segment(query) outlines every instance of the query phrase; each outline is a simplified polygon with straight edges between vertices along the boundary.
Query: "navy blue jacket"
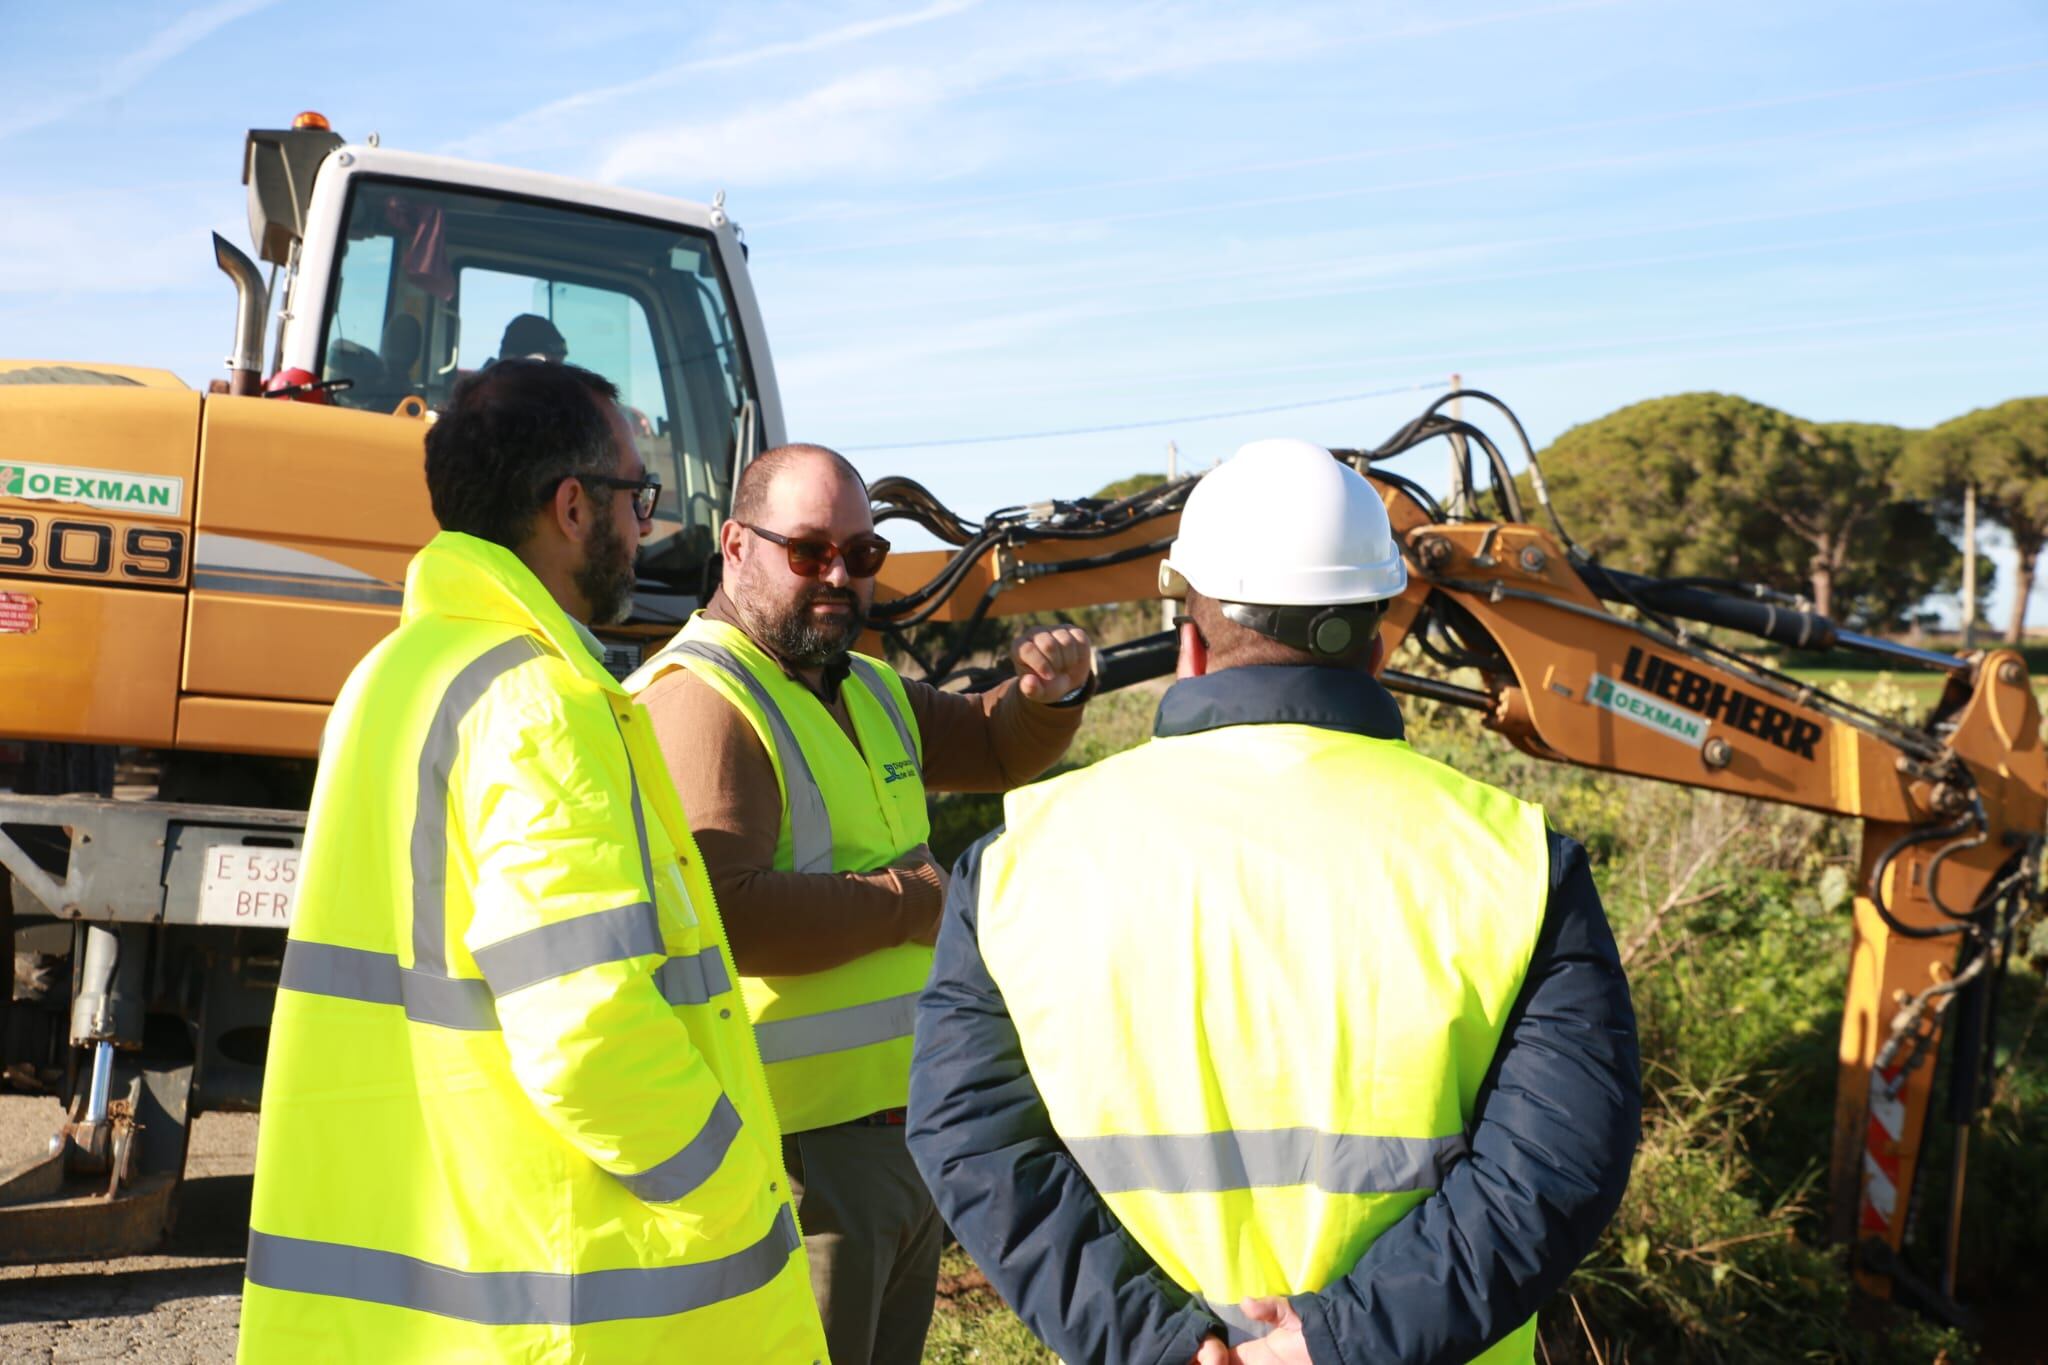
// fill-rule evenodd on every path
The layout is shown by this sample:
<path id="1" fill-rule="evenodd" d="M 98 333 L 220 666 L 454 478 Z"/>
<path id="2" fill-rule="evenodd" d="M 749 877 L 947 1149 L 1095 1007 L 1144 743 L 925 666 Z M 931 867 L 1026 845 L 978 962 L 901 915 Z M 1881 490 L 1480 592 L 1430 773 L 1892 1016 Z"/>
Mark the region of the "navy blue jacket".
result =
<path id="1" fill-rule="evenodd" d="M 1349 1273 L 1320 1291 L 1292 1297 L 1317 1365 L 1448 1365 L 1466 1361 L 1523 1323 L 1567 1278 L 1619 1205 L 1639 1133 L 1640 1099 L 1635 1021 L 1618 954 L 1580 845 L 1551 834 L 1549 902 L 1530 968 L 1477 1101 L 1468 1156 L 1453 1168 L 1439 1189 L 1376 1240 Z M 1184 1365 L 1221 1325 L 1207 1307 L 1171 1281 L 1120 1225 L 1054 1131 L 1000 993 L 979 954 L 976 922 L 982 851 L 999 830 L 964 854 L 953 871 L 931 979 L 919 1003 L 909 1102 L 909 1149 L 955 1235 L 1026 1325 L 1067 1361 Z M 1389 693 L 1363 674 L 1306 667 L 1252 667 L 1179 682 L 1163 697 L 1154 733 L 1173 736 L 1229 725 L 1286 722 L 1389 738 L 1403 737 L 1400 715 Z"/>

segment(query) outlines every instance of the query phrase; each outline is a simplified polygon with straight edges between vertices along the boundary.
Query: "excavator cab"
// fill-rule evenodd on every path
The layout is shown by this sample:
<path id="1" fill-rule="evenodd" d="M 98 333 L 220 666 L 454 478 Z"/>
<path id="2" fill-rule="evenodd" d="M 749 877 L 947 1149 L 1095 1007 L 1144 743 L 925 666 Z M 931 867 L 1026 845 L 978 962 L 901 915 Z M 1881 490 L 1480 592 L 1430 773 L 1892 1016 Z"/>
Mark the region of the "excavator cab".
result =
<path id="1" fill-rule="evenodd" d="M 729 499 L 738 440 L 752 393 L 728 287 L 710 233 L 479 190 L 420 185 L 389 176 L 354 176 L 344 210 L 333 286 L 328 293 L 317 371 L 338 406 L 388 413 L 417 398 L 430 413 L 445 404 L 459 379 L 502 358 L 509 325 L 521 318 L 542 319 L 565 347 L 553 355 L 603 375 L 616 384 L 642 456 L 664 481 L 654 534 L 646 544 L 644 568 L 650 577 L 673 577 L 704 562 Z"/>
<path id="2" fill-rule="evenodd" d="M 243 164 L 255 258 L 216 235 L 214 256 L 238 294 L 228 379 L 201 393 L 162 369 L 0 360 L 0 949 L 15 982 L 0 998 L 0 1082 L 65 1099 L 66 1119 L 43 1158 L 0 1172 L 0 1263 L 114 1254 L 151 1245 L 169 1225 L 193 1115 L 256 1107 L 308 792 L 327 711 L 352 667 L 397 625 L 408 562 L 437 529 L 421 473 L 424 435 L 462 377 L 497 362 L 514 318 L 545 353 L 601 373 L 616 385 L 641 454 L 663 483 L 653 534 L 643 543 L 633 622 L 604 636 L 607 665 L 623 676 L 683 621 L 699 596 L 738 472 L 756 451 L 784 440 L 778 394 L 739 234 L 722 207 L 346 141 L 309 113 L 288 128 L 250 132 Z"/>
<path id="3" fill-rule="evenodd" d="M 604 375 L 616 385 L 643 458 L 664 484 L 653 533 L 642 548 L 641 576 L 678 592 L 695 585 L 711 553 L 738 468 L 766 436 L 779 439 L 779 407 L 736 230 L 717 201 L 707 207 L 498 168 L 342 143 L 322 125 L 249 134 L 246 163 L 252 233 L 261 254 L 286 270 L 285 301 L 273 370 L 301 395 L 359 411 L 429 415 L 445 404 L 459 379 L 500 360 L 509 324 L 521 317 L 541 319 L 564 346 L 552 355 Z"/>

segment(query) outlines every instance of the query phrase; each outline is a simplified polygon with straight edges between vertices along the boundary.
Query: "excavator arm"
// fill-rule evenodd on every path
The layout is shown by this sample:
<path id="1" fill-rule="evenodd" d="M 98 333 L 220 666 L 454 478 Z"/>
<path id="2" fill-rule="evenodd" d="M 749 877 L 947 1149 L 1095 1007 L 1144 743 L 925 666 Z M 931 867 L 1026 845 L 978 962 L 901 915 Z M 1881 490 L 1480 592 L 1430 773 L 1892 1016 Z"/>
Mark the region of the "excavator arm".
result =
<path id="1" fill-rule="evenodd" d="M 1390 669 L 1381 677 L 1392 689 L 1479 711 L 1485 725 L 1533 757 L 1777 802 L 1861 820 L 1861 850 L 1839 1064 L 1831 1175 L 1831 1234 L 1852 1246 L 1859 1285 L 1955 1320 L 1954 1281 L 1966 1131 L 1982 1101 L 1988 999 L 2015 921 L 2037 908 L 2048 779 L 2039 715 L 2024 661 L 2012 650 L 1953 657 L 1857 635 L 1760 588 L 1647 578 L 1598 565 L 1574 545 L 1553 512 L 1551 530 L 1524 520 L 1519 492 L 1498 451 L 1480 428 L 1441 414 L 1449 395 L 1376 450 L 1335 452 L 1375 481 L 1410 564 L 1412 580 L 1381 628 L 1388 655 L 1410 638 L 1450 676 L 1476 671 L 1477 687 Z M 891 560 L 878 593 L 875 621 L 937 680 L 986 686 L 993 673 L 969 665 L 976 627 L 990 618 L 1149 598 L 1192 478 L 1117 500 L 1034 504 L 966 524 L 908 480 L 884 479 L 873 489 L 879 519 L 914 519 L 954 548 Z M 1906 724 L 1820 690 L 1721 642 L 1731 632 L 1797 648 L 1851 648 L 1945 677 L 1939 700 L 1918 724 Z M 1949 1113 L 1960 1124 L 1940 1276 L 1923 1282 L 1900 1259 L 1934 1097 L 1934 1061 L 1950 1014 L 1966 1042 L 1952 1073 Z M 1455 458 L 1450 510 L 1383 462 L 1436 438 L 1450 442 Z M 1175 639 L 1162 633 L 1102 652 L 1105 687 L 1172 671 Z M 1474 447 L 1486 451 L 1499 517 L 1478 516 L 1468 461 Z M 906 628 L 936 621 L 956 624 L 947 649 L 921 654 Z M 1549 507 L 1531 450 L 1531 484 Z"/>

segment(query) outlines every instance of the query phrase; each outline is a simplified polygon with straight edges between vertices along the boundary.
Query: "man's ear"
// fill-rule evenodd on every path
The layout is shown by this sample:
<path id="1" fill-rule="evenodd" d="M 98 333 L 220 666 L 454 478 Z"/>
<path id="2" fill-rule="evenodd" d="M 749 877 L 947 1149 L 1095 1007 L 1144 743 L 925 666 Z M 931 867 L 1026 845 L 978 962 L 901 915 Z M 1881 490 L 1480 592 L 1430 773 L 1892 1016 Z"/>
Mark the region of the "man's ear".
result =
<path id="1" fill-rule="evenodd" d="M 1193 620 L 1184 620 L 1180 626 L 1179 650 L 1177 662 L 1177 678 L 1184 679 L 1205 676 L 1208 666 L 1208 652 L 1206 643 Z"/>
<path id="2" fill-rule="evenodd" d="M 745 527 L 736 520 L 728 519 L 721 524 L 719 536 L 721 555 L 728 573 L 740 566 L 745 534 Z"/>
<path id="3" fill-rule="evenodd" d="M 570 475 L 559 483 L 542 511 L 542 518 L 550 523 L 557 534 L 569 541 L 579 543 L 589 535 L 595 506 L 580 479 Z"/>

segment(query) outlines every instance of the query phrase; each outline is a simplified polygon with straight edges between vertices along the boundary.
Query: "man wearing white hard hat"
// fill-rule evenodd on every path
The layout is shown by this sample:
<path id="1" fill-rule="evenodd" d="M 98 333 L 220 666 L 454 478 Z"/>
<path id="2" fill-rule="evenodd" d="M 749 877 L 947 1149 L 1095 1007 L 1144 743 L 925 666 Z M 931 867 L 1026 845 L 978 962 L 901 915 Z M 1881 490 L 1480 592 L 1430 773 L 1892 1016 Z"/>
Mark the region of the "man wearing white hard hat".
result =
<path id="1" fill-rule="evenodd" d="M 1072 1362 L 1531 1362 L 1536 1311 L 1590 1249 L 1624 1192 L 1641 1116 L 1634 1018 L 1616 948 L 1580 845 L 1547 829 L 1542 810 L 1412 752 L 1393 698 L 1378 684 L 1380 617 L 1408 580 L 1382 501 L 1365 478 L 1306 441 L 1249 444 L 1192 490 L 1161 576 L 1166 595 L 1185 599 L 1179 680 L 1164 695 L 1149 744 L 1007 796 L 1006 823 L 955 866 L 931 980 L 920 1001 L 909 1108 L 909 1147 L 951 1228 L 1005 1298 L 1045 1342 Z"/>

